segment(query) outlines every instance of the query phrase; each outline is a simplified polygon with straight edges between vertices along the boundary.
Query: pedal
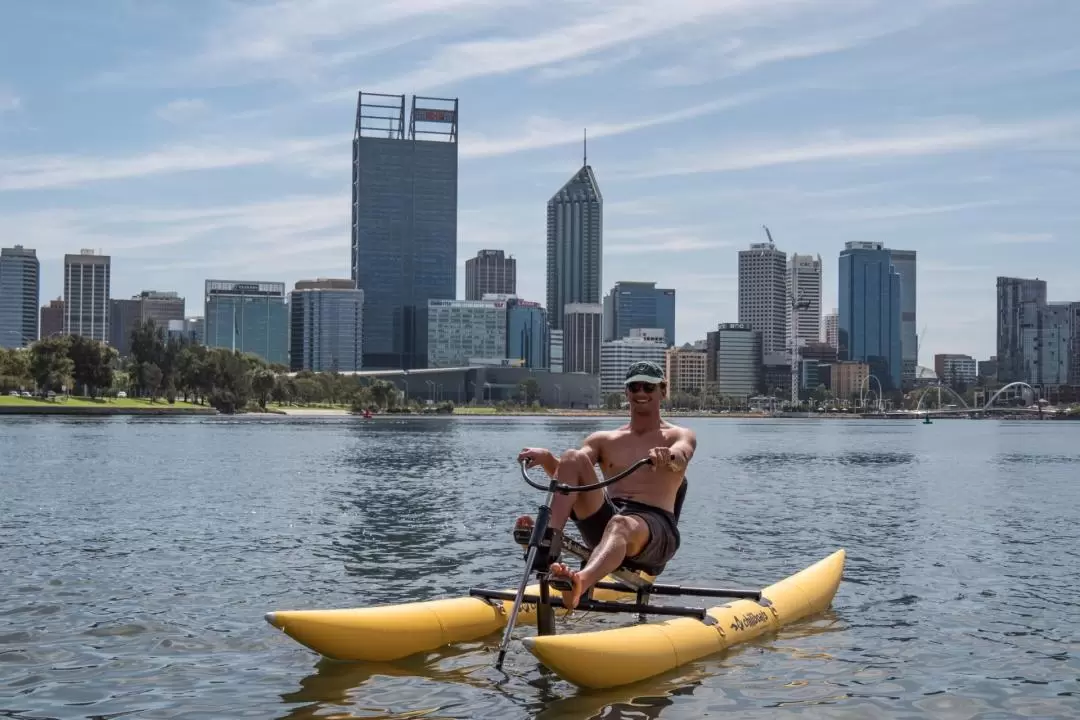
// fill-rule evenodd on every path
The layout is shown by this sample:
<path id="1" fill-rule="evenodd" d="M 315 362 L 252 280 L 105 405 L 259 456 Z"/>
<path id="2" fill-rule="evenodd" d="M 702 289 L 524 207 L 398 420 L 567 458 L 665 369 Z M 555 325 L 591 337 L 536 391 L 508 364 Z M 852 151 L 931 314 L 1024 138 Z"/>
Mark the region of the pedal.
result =
<path id="1" fill-rule="evenodd" d="M 549 575 L 548 584 L 550 588 L 561 591 L 571 591 L 573 588 L 571 582 L 567 580 L 558 578 L 551 578 Z"/>

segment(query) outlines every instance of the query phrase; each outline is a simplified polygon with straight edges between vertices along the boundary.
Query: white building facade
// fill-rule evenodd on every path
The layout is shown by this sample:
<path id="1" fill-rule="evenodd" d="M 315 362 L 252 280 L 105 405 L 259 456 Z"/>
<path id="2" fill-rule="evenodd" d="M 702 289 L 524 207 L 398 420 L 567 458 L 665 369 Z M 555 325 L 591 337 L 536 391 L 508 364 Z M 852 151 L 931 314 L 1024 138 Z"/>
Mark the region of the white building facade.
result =
<path id="1" fill-rule="evenodd" d="M 505 358 L 507 339 L 507 302 L 503 300 L 463 300 L 433 299 L 428 301 L 428 368 L 468 366 L 471 358 L 488 359 Z"/>

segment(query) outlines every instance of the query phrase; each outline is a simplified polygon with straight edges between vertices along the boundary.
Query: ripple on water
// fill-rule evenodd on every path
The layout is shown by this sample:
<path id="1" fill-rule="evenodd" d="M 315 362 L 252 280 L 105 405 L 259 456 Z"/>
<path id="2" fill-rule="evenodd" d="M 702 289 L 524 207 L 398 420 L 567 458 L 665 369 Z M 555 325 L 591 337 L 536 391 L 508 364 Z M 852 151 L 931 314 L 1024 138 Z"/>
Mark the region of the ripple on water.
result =
<path id="1" fill-rule="evenodd" d="M 1077 459 L 1073 434 L 1056 424 L 935 422 L 930 433 L 903 423 L 690 420 L 700 439 L 682 524 L 684 545 L 665 577 L 672 583 L 761 585 L 772 582 L 843 546 L 849 551 L 845 578 L 832 609 L 809 621 L 629 688 L 577 693 L 516 645 L 502 676 L 492 668 L 498 636 L 392 663 L 348 664 L 323 662 L 261 620 L 270 609 L 357 606 L 462 594 L 471 585 L 509 587 L 519 578 L 521 554 L 508 533 L 514 516 L 533 511 L 542 497 L 521 484 L 512 459 L 521 446 L 571 447 L 609 420 L 427 418 L 364 422 L 347 418 L 76 419 L 44 420 L 0 419 L 5 466 L 0 493 L 6 500 L 0 566 L 21 569 L 0 602 L 0 715 L 20 718 L 185 717 L 693 718 L 723 714 L 735 717 L 1065 717 L 1080 714 L 1080 617 Z M 562 632 L 613 626 L 625 618 L 580 614 L 560 624 Z"/>

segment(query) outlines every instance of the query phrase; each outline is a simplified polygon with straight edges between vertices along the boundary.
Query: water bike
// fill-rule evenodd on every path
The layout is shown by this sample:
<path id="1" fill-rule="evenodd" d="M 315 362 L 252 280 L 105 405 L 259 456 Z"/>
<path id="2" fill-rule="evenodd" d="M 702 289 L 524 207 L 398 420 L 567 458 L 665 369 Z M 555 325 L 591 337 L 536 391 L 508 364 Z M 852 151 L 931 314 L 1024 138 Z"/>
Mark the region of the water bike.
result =
<path id="1" fill-rule="evenodd" d="M 628 562 L 584 593 L 573 611 L 567 611 L 560 597 L 551 593 L 560 583 L 550 578 L 550 567 L 565 552 L 577 557 L 584 567 L 592 550 L 548 525 L 554 493 L 579 493 L 606 488 L 652 462 L 647 457 L 609 478 L 586 486 L 570 486 L 551 478 L 546 486 L 531 479 L 524 461 L 519 468 L 525 483 L 548 494 L 530 529 L 514 529 L 515 541 L 525 546 L 525 570 L 516 590 L 472 587 L 467 596 L 378 606 L 341 609 L 286 610 L 266 613 L 265 620 L 303 645 L 329 659 L 341 661 L 390 661 L 457 643 L 477 640 L 502 630 L 495 667 L 502 668 L 515 628 L 522 623 L 535 624 L 537 632 L 521 641 L 540 662 L 562 678 L 582 688 L 608 688 L 640 681 L 718 652 L 829 608 L 842 578 L 846 552 L 842 549 L 761 590 L 698 587 L 658 584 L 655 577 Z M 570 612 L 628 613 L 637 615 L 636 625 L 584 632 L 556 633 L 555 618 Z M 709 608 L 657 605 L 650 602 L 652 596 L 689 596 L 731 599 L 727 603 Z M 650 615 L 670 618 L 659 622 L 647 622 Z"/>

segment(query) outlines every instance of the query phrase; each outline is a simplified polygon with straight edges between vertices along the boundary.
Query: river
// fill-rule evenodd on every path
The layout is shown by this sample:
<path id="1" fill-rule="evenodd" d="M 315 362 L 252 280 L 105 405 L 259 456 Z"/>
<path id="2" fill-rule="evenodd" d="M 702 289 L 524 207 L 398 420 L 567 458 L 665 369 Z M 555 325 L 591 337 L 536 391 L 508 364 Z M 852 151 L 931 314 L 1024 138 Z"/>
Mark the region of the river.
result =
<path id="1" fill-rule="evenodd" d="M 772 583 L 842 547 L 848 552 L 845 576 L 830 612 L 638 685 L 601 692 L 579 691 L 545 672 L 519 643 L 500 674 L 492 668 L 499 636 L 388 665 L 336 664 L 321 660 L 262 619 L 270 610 L 349 607 L 464 594 L 469 586 L 510 587 L 521 577 L 521 556 L 509 533 L 514 516 L 533 511 L 543 495 L 523 484 L 513 460 L 521 446 L 575 447 L 590 430 L 614 426 L 615 418 L 339 418 L 242 416 L 190 418 L 0 417 L 0 717 L 39 720 L 47 718 L 696 718 L 734 714 L 738 717 L 1076 717 L 1080 703 L 1080 423 L 941 420 L 937 422 L 687 419 L 700 438 L 681 524 L 683 546 L 663 580 L 688 584 L 760 587 Z M 559 629 L 587 629 L 598 620 L 585 614 Z"/>

